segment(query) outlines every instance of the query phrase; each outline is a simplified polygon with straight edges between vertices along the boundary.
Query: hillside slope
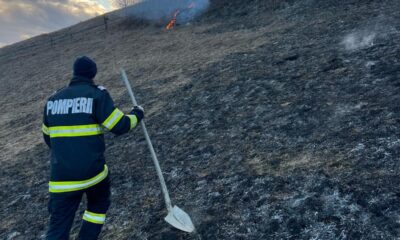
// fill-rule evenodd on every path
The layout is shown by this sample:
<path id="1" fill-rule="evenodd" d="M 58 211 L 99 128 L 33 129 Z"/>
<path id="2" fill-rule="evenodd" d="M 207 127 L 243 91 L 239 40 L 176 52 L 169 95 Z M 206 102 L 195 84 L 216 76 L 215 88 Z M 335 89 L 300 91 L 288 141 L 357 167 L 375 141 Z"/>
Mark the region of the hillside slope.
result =
<path id="1" fill-rule="evenodd" d="M 40 239 L 45 233 L 48 221 L 47 204 L 47 185 L 49 170 L 49 151 L 43 142 L 40 130 L 43 105 L 51 93 L 67 84 L 71 76 L 71 65 L 77 56 L 85 54 L 94 58 L 100 67 L 96 82 L 109 90 L 117 105 L 127 112 L 131 106 L 127 93 L 113 64 L 114 57 L 117 66 L 125 68 L 134 86 L 138 101 L 146 108 L 146 121 L 174 203 L 190 214 L 197 228 L 197 233 L 190 235 L 172 229 L 163 220 L 166 213 L 157 177 L 141 129 L 117 138 L 107 133 L 107 159 L 112 175 L 112 201 L 102 239 L 389 239 L 400 238 L 400 179 L 399 175 L 400 127 L 399 89 L 400 85 L 400 2 L 396 0 L 349 0 L 342 3 L 332 0 L 262 1 L 214 0 L 206 13 L 195 21 L 167 31 L 160 25 L 138 21 L 115 20 L 110 24 L 108 34 L 101 26 L 79 34 L 70 34 L 102 22 L 102 18 L 96 18 L 61 31 L 0 49 L 0 206 L 0 239 Z M 76 235 L 81 220 L 78 214 L 71 234 Z M 69 36 L 59 41 L 49 45 L 49 37 Z M 78 213 L 85 211 L 82 205 Z"/>

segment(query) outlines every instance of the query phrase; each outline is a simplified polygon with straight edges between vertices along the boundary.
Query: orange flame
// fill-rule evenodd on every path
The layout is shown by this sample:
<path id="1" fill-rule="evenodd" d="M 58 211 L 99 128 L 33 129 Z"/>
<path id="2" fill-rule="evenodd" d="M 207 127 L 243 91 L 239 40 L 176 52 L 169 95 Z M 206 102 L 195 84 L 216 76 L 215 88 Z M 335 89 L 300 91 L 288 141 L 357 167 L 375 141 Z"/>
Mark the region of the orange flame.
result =
<path id="1" fill-rule="evenodd" d="M 170 30 L 171 29 L 175 26 L 177 19 L 177 17 L 180 12 L 180 10 L 176 10 L 173 17 L 168 24 L 167 23 L 166 29 Z"/>
<path id="2" fill-rule="evenodd" d="M 176 25 L 177 17 L 181 11 L 180 10 L 176 10 L 174 13 L 173 17 L 166 26 L 166 29 L 169 30 L 171 29 Z M 193 2 L 192 2 L 188 5 L 187 9 L 191 9 L 195 7 L 195 3 Z"/>

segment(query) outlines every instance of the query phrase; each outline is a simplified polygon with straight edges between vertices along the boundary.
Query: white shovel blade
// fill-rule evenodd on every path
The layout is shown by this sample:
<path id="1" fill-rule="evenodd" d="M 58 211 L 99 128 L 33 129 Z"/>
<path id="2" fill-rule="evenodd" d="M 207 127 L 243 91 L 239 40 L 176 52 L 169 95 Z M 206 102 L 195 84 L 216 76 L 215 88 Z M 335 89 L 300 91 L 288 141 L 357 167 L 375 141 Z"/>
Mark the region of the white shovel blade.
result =
<path id="1" fill-rule="evenodd" d="M 172 225 L 174 227 L 183 231 L 188 232 L 192 232 L 196 229 L 195 228 L 188 214 L 178 207 L 174 206 L 172 210 L 168 214 L 165 218 L 165 221 Z"/>

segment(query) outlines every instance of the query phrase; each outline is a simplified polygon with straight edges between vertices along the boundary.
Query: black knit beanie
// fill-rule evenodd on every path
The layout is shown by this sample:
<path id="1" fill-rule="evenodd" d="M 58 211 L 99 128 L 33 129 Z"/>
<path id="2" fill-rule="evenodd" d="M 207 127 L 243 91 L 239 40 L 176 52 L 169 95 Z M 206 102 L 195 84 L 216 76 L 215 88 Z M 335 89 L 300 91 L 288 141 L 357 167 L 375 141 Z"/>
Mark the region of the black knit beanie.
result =
<path id="1" fill-rule="evenodd" d="M 85 77 L 89 79 L 93 79 L 96 76 L 97 72 L 97 66 L 95 62 L 91 59 L 89 57 L 83 56 L 76 59 L 73 67 L 74 75 L 74 76 L 78 76 Z"/>

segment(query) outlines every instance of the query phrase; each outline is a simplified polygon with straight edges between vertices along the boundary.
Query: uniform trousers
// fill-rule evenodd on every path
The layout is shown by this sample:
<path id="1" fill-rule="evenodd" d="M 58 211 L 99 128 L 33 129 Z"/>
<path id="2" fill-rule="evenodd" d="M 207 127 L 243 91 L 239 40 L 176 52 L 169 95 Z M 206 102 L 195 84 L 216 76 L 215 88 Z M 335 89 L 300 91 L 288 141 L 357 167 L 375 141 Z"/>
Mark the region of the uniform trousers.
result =
<path id="1" fill-rule="evenodd" d="M 99 183 L 93 186 L 83 190 L 63 193 L 50 193 L 50 198 L 48 207 L 51 217 L 48 231 L 46 236 L 46 240 L 68 240 L 71 227 L 77 210 L 84 194 L 86 194 L 87 200 L 87 209 L 84 214 L 83 219 L 78 238 L 80 240 L 96 240 L 100 233 L 105 220 L 105 215 L 110 205 L 110 179 L 108 177 Z"/>

